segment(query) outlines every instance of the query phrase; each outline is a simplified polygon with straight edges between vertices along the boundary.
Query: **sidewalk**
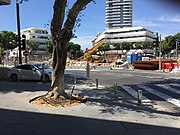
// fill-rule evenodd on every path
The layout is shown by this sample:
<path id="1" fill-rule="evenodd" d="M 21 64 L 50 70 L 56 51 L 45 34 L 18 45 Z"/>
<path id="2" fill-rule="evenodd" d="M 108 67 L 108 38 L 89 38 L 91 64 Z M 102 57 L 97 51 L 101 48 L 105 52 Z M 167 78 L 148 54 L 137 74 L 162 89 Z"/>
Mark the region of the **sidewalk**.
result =
<path id="1" fill-rule="evenodd" d="M 180 133 L 180 118 L 178 114 L 168 113 L 164 111 L 158 111 L 152 106 L 139 106 L 131 97 L 127 97 L 120 91 L 115 95 L 111 89 L 102 86 L 98 89 L 81 84 L 75 84 L 76 88 L 75 92 L 80 93 L 87 96 L 88 102 L 84 104 L 77 106 L 65 108 L 53 108 L 41 107 L 33 105 L 28 103 L 29 99 L 30 99 L 38 95 L 45 94 L 50 87 L 50 84 L 43 84 L 39 82 L 26 82 L 18 83 L 4 82 L 0 82 L 0 125 L 1 129 L 0 134 L 5 135 L 15 135 L 13 134 L 22 135 L 68 135 L 72 134 L 83 135 L 153 135 L 161 135 L 159 134 L 168 135 L 175 135 Z M 66 89 L 69 92 L 74 84 L 68 83 L 67 82 Z"/>

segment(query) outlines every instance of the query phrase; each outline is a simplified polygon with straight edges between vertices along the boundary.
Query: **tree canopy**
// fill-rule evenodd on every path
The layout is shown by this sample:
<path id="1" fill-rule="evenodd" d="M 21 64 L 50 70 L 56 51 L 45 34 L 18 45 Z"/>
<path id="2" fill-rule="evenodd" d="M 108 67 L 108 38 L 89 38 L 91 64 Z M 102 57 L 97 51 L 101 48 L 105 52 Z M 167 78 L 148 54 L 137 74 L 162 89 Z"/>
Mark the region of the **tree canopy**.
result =
<path id="1" fill-rule="evenodd" d="M 81 49 L 81 45 L 73 43 L 74 42 L 70 42 L 66 45 L 68 46 L 67 51 L 71 57 L 75 59 L 76 58 L 78 58 L 82 56 L 83 55 L 83 51 Z M 48 40 L 46 43 L 46 51 L 47 51 L 52 54 L 53 50 L 53 44 L 52 40 Z"/>
<path id="2" fill-rule="evenodd" d="M 18 45 L 16 41 L 17 35 L 14 33 L 10 31 L 0 31 L 0 47 L 4 49 L 5 50 L 9 49 L 13 49 L 17 47 Z"/>
<path id="3" fill-rule="evenodd" d="M 81 49 L 81 45 L 77 44 L 72 43 L 74 42 L 69 42 L 68 45 L 68 51 L 71 56 L 75 59 L 76 59 L 82 56 L 83 52 Z"/>
<path id="4" fill-rule="evenodd" d="M 31 52 L 36 51 L 38 50 L 39 42 L 35 41 L 27 40 L 26 43 L 27 49 L 31 51 Z"/>
<path id="5" fill-rule="evenodd" d="M 180 39 L 180 33 L 176 33 L 178 34 L 166 36 L 164 40 L 162 42 L 162 50 L 163 54 L 167 54 L 171 52 L 171 50 L 177 49 L 176 48 L 176 40 Z M 180 45 L 180 44 L 178 45 L 179 47 Z"/>

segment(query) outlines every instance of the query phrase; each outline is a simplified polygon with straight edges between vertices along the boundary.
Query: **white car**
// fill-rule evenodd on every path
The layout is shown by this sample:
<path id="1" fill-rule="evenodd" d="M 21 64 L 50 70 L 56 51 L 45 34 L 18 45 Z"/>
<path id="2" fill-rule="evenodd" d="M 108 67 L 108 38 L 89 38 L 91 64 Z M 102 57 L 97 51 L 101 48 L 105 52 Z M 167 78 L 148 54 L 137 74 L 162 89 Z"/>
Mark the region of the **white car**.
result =
<path id="1" fill-rule="evenodd" d="M 11 81 L 16 82 L 19 80 L 36 80 L 43 81 L 43 68 L 42 64 L 23 64 L 12 68 L 8 71 L 8 77 L 9 77 Z M 51 81 L 51 77 L 52 69 L 47 66 L 44 66 L 44 81 L 47 82 Z"/>

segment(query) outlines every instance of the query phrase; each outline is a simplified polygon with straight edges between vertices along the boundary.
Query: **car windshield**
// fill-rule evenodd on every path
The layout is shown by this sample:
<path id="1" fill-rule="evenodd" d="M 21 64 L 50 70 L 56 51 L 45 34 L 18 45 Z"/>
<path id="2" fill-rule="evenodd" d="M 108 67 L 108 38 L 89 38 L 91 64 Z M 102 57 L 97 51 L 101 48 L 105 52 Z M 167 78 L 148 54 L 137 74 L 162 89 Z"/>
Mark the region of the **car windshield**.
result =
<path id="1" fill-rule="evenodd" d="M 38 68 L 38 69 L 42 69 L 42 64 L 34 64 L 34 66 Z M 44 64 L 44 69 L 50 69 L 50 67 L 49 67 L 45 65 Z"/>

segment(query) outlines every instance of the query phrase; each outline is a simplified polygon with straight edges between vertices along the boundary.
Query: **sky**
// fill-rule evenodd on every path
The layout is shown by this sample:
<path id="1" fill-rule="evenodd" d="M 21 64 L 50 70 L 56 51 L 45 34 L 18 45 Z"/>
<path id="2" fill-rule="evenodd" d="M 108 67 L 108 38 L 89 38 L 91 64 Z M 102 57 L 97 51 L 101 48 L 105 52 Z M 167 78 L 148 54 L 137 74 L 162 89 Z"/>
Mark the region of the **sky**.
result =
<path id="1" fill-rule="evenodd" d="M 178 10 L 178 6 L 172 5 L 161 1 L 176 1 L 174 0 L 133 0 L 133 26 L 142 26 L 154 32 L 157 32 L 162 35 L 163 38 L 169 35 L 173 35 L 180 32 L 180 10 Z M 86 48 L 90 48 L 92 45 L 91 41 L 97 34 L 99 32 L 101 33 L 105 31 L 106 27 L 105 22 L 105 0 L 96 0 L 96 4 L 90 3 L 82 13 L 81 22 L 80 21 L 81 26 L 74 29 L 77 31 L 75 33 L 78 38 L 71 40 L 75 43 L 79 43 L 84 51 Z M 24 2 L 20 5 L 20 9 L 21 29 L 25 29 L 30 27 L 43 28 L 47 29 L 49 31 L 50 27 L 46 24 L 50 24 L 53 14 L 53 6 L 54 0 L 29 0 L 28 2 Z M 7 6 L 0 6 L 0 31 L 5 30 L 16 32 L 17 27 L 16 22 L 16 5 L 15 7 L 16 0 L 11 0 L 11 5 Z M 69 8 L 76 0 L 69 0 Z"/>

